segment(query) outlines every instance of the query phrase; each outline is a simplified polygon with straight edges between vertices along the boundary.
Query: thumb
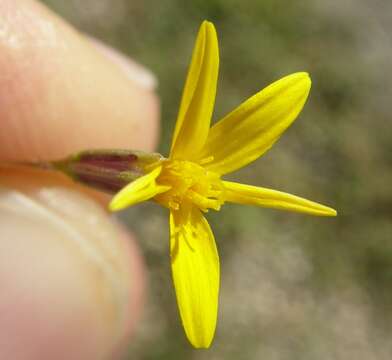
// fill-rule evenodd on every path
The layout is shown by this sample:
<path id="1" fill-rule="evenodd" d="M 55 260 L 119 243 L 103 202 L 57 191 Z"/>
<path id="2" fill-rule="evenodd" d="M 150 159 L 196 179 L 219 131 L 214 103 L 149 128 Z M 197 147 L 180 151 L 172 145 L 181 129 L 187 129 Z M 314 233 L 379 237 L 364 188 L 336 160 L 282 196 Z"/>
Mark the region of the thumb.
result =
<path id="1" fill-rule="evenodd" d="M 143 278 L 139 256 L 131 238 L 112 222 L 104 211 L 86 196 L 65 186 L 58 186 L 49 179 L 31 182 L 27 188 L 22 179 L 30 175 L 25 172 L 1 177 L 0 194 L 0 278 L 1 293 L 0 306 L 0 358 L 18 360 L 72 359 L 76 360 L 105 359 L 116 350 L 132 329 L 140 309 Z"/>

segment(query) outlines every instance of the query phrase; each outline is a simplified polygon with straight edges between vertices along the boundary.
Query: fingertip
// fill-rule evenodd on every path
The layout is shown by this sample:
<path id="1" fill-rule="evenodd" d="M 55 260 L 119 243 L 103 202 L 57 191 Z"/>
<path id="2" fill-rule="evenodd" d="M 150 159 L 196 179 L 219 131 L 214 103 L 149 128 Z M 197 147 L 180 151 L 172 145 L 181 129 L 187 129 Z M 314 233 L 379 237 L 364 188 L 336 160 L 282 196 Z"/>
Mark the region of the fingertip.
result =
<path id="1" fill-rule="evenodd" d="M 90 44 L 85 38 L 41 4 L 27 0 L 3 0 L 0 4 L 0 12 L 4 33 L 0 38 L 0 64 L 2 71 L 0 78 L 0 116 L 1 120 L 0 143 L 0 160 L 10 160 L 55 159 L 86 148 L 127 148 L 150 150 L 156 146 L 158 133 L 159 105 L 156 93 L 130 78 L 124 68 Z"/>
<path id="2" fill-rule="evenodd" d="M 100 40 L 88 35 L 85 35 L 87 41 L 111 61 L 118 65 L 130 79 L 146 90 L 150 90 L 152 91 L 156 89 L 158 84 L 157 79 L 153 73 L 145 67 L 126 56 L 115 49 L 107 45 Z"/>

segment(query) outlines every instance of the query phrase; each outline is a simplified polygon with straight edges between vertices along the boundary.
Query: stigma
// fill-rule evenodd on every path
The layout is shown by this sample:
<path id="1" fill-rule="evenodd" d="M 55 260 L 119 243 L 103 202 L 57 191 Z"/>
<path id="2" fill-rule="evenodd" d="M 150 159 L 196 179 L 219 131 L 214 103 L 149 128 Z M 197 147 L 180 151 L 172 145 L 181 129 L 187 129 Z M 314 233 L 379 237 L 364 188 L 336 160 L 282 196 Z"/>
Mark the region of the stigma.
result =
<path id="1" fill-rule="evenodd" d="M 184 203 L 191 203 L 199 208 L 201 211 L 206 212 L 210 209 L 219 211 L 224 202 L 224 187 L 219 175 L 206 169 L 201 165 L 194 162 L 182 160 L 165 160 L 161 163 L 162 170 L 157 180 L 157 184 L 171 187 L 168 191 L 155 196 L 154 200 L 160 204 L 172 210 L 179 210 Z"/>

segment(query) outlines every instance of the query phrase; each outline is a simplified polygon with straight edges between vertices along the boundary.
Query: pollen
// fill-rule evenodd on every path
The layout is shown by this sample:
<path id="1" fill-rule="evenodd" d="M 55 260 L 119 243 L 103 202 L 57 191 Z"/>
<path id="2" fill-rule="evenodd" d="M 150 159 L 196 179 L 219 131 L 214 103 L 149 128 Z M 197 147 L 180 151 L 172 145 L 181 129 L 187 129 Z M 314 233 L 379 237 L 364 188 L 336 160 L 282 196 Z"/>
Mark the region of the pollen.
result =
<path id="1" fill-rule="evenodd" d="M 153 198 L 160 204 L 172 210 L 180 210 L 182 203 L 192 203 L 205 213 L 210 209 L 219 210 L 224 201 L 224 187 L 219 175 L 214 172 L 209 171 L 200 165 L 194 162 L 181 160 L 165 160 L 162 164 L 162 169 L 161 173 L 157 179 L 157 184 L 171 187 L 168 191 L 158 195 Z"/>

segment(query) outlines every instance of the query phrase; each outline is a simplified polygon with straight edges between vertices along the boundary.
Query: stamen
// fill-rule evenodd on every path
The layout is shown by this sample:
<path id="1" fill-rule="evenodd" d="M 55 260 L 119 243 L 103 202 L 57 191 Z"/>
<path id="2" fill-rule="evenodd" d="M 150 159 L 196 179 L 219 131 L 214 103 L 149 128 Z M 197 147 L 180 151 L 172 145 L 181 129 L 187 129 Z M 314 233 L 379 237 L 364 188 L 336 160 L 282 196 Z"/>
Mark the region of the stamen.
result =
<path id="1" fill-rule="evenodd" d="M 178 202 L 173 201 L 169 201 L 168 204 L 170 209 L 175 210 L 179 210 L 180 206 Z"/>
<path id="2" fill-rule="evenodd" d="M 219 202 L 217 199 L 213 199 L 206 197 L 203 196 L 196 192 L 190 189 L 187 193 L 187 197 L 191 200 L 202 210 L 208 210 L 208 208 L 211 208 L 215 210 L 219 210 L 220 206 Z"/>
<path id="3" fill-rule="evenodd" d="M 174 160 L 167 160 L 162 165 L 162 169 L 161 173 L 157 179 L 158 186 L 164 186 L 167 191 L 161 194 L 155 195 L 155 200 L 162 205 L 172 210 L 180 210 L 185 202 L 190 202 L 204 212 L 208 212 L 209 209 L 219 210 L 224 201 L 223 193 L 224 187 L 219 175 L 206 169 L 198 164 L 190 161 Z M 204 164 L 213 160 L 211 156 L 200 161 Z"/>

